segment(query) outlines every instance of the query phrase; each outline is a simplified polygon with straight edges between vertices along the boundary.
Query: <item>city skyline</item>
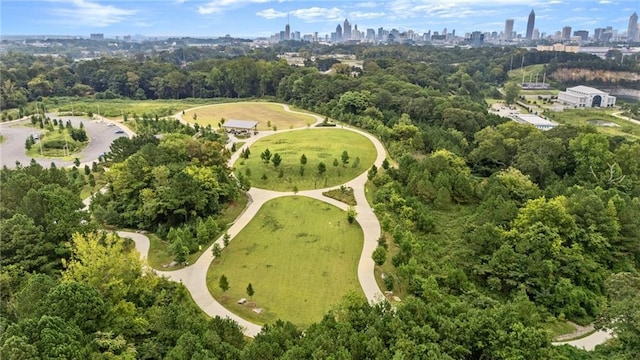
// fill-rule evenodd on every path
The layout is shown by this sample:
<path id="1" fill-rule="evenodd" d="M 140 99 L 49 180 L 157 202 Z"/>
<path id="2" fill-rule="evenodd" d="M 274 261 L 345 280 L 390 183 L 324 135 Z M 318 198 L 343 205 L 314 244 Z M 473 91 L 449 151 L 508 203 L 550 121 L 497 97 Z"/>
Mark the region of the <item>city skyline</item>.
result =
<path id="1" fill-rule="evenodd" d="M 108 37 L 140 34 L 148 36 L 182 36 L 215 37 L 227 35 L 250 38 L 267 37 L 289 25 L 289 31 L 304 34 L 318 33 L 322 36 L 335 32 L 338 24 L 345 28 L 344 20 L 348 19 L 350 28 L 356 25 L 361 33 L 370 28 L 397 29 L 401 31 L 412 30 L 416 32 L 439 31 L 446 27 L 460 35 L 476 31 L 487 32 L 504 30 L 506 19 L 514 19 L 513 31 L 525 37 L 529 34 L 527 26 L 531 12 L 535 10 L 535 28 L 541 33 L 552 34 L 568 26 L 575 30 L 587 30 L 591 33 L 597 28 L 612 27 L 622 33 L 628 32 L 629 16 L 638 10 L 637 1 L 615 0 L 582 1 L 578 4 L 567 1 L 553 0 L 542 1 L 498 0 L 491 2 L 472 0 L 457 1 L 455 7 L 445 0 L 402 0 L 357 2 L 278 0 L 229 0 L 205 1 L 183 0 L 151 1 L 97 1 L 85 0 L 25 1 L 9 0 L 2 2 L 0 32 L 4 35 L 64 35 L 87 36 L 91 33 L 103 33 Z"/>

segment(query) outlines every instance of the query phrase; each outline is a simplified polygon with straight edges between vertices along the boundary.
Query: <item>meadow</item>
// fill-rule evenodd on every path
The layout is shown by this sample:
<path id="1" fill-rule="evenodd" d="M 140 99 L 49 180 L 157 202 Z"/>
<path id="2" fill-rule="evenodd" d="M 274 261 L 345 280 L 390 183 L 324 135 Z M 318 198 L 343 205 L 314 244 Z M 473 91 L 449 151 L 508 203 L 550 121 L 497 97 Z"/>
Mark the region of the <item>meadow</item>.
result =
<path id="1" fill-rule="evenodd" d="M 223 249 L 221 256 L 213 261 L 207 274 L 207 283 L 209 290 L 215 298 L 231 311 L 248 320 L 261 324 L 270 323 L 278 319 L 288 320 L 303 328 L 318 320 L 347 294 L 362 293 L 357 277 L 357 267 L 363 244 L 363 232 L 357 223 L 349 224 L 345 211 L 323 202 L 300 196 L 289 196 L 268 201 L 245 228 L 229 242 L 229 246 Z M 223 274 L 228 278 L 230 289 L 223 293 L 219 286 L 219 279 Z M 247 295 L 246 289 L 250 282 L 256 293 L 251 297 Z M 249 304 L 240 305 L 235 302 L 241 298 L 249 299 Z M 262 314 L 253 313 L 253 305 L 264 310 Z"/>

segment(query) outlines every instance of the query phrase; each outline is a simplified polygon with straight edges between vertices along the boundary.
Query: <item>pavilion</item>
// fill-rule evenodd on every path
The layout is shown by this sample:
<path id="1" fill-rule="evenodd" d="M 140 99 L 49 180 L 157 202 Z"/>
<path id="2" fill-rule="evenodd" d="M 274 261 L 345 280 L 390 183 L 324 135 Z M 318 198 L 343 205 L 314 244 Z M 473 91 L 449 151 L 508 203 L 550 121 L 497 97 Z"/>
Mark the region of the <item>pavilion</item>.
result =
<path id="1" fill-rule="evenodd" d="M 257 127 L 259 123 L 258 121 L 236 120 L 227 120 L 222 124 L 222 128 L 224 128 L 227 132 L 240 133 L 245 133 L 250 134 L 250 131 L 257 132 Z"/>

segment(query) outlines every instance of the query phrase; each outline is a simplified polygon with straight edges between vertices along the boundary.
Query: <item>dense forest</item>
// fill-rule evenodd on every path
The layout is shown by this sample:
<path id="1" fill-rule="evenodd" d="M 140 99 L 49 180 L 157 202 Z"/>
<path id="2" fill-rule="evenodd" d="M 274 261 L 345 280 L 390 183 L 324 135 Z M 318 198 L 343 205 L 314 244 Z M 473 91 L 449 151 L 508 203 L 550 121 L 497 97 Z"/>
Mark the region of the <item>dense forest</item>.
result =
<path id="1" fill-rule="evenodd" d="M 222 139 L 210 129 L 198 129 L 203 136 L 193 138 L 194 130 L 156 120 L 139 121 L 142 134 L 132 139 L 117 139 L 106 158 L 110 191 L 94 200 L 92 221 L 78 197 L 86 176 L 76 169 L 45 169 L 35 164 L 2 170 L 0 235 L 2 300 L 0 354 L 1 358 L 157 358 L 300 359 L 305 358 L 376 359 L 635 359 L 640 357 L 640 176 L 640 141 L 598 133 L 594 126 L 561 126 L 545 132 L 488 114 L 484 96 L 500 96 L 495 87 L 505 81 L 512 57 L 524 56 L 531 63 L 547 62 L 552 55 L 513 49 L 445 49 L 405 47 L 367 47 L 354 50 L 364 62 L 362 71 L 333 63 L 334 74 L 321 73 L 322 62 L 309 60 L 306 67 L 292 67 L 261 50 L 236 57 L 196 60 L 183 67 L 161 58 L 107 58 L 75 63 L 59 58 L 10 54 L 2 58 L 2 108 L 22 106 L 27 112 L 28 102 L 52 96 L 143 99 L 200 97 L 269 98 L 295 105 L 365 129 L 383 140 L 393 160 L 369 176 L 374 207 L 383 227 L 379 266 L 386 272 L 385 287 L 404 296 L 401 306 L 373 305 L 350 298 L 305 331 L 283 321 L 268 325 L 252 342 L 245 341 L 237 325 L 222 319 L 206 319 L 191 303 L 184 287 L 155 276 L 141 265 L 128 242 L 98 231 L 102 224 L 149 230 L 171 238 L 190 253 L 209 235 L 198 235 L 214 224 L 222 208 L 248 186 L 231 178 Z M 617 338 L 593 352 L 553 345 L 544 324 L 563 319 L 615 329 Z M 607 60 L 562 53 L 552 60 L 561 63 L 587 60 L 608 67 Z M 162 140 L 152 136 L 163 131 Z"/>

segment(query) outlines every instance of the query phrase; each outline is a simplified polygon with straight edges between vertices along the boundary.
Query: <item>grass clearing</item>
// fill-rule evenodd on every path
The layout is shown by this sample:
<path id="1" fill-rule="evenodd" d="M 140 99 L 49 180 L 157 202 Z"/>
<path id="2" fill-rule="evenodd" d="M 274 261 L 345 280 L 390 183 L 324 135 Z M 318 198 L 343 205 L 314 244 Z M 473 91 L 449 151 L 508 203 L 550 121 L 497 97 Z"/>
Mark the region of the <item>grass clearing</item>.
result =
<path id="1" fill-rule="evenodd" d="M 73 110 L 76 115 L 86 114 L 91 113 L 95 115 L 99 114 L 106 117 L 121 119 L 125 113 L 132 120 L 135 114 L 139 116 L 145 113 L 149 115 L 167 116 L 172 115 L 182 110 L 205 104 L 227 101 L 229 99 L 191 99 L 169 100 L 165 99 L 159 100 L 141 100 L 119 99 L 98 99 L 84 98 L 59 97 L 48 99 L 46 105 L 48 111 L 69 113 Z"/>
<path id="2" fill-rule="evenodd" d="M 324 196 L 340 201 L 348 205 L 355 206 L 357 205 L 355 197 L 352 188 L 350 187 L 341 186 L 340 188 L 330 190 L 322 193 Z"/>
<path id="3" fill-rule="evenodd" d="M 569 334 L 575 331 L 576 329 L 574 325 L 566 321 L 558 321 L 551 323 L 544 323 L 543 328 L 549 332 L 553 336 L 551 337 L 555 338 L 562 335 Z"/>
<path id="4" fill-rule="evenodd" d="M 523 81 L 523 73 L 524 75 L 524 81 L 527 82 L 535 82 L 536 73 L 538 76 L 538 81 L 542 83 L 542 79 L 544 71 L 544 64 L 535 64 L 533 65 L 526 66 L 521 69 L 519 66 L 508 72 L 508 81 L 515 82 L 519 84 Z M 515 57 L 514 59 L 514 67 L 518 65 Z"/>
<path id="5" fill-rule="evenodd" d="M 292 191 L 294 186 L 301 190 L 330 187 L 342 184 L 356 177 L 369 169 L 375 160 L 376 152 L 374 145 L 366 137 L 351 131 L 339 129 L 315 129 L 280 133 L 258 140 L 250 149 L 251 154 L 249 159 L 239 159 L 234 165 L 236 174 L 242 174 L 249 177 L 252 186 L 279 191 Z M 271 154 L 278 153 L 283 160 L 277 169 L 272 163 L 266 165 L 259 156 L 267 148 Z M 303 175 L 300 175 L 301 164 L 300 159 L 303 153 L 307 159 Z M 343 151 L 347 151 L 349 158 L 349 163 L 343 166 L 341 156 Z M 318 166 L 321 161 L 326 167 L 326 171 L 322 176 L 318 176 Z M 338 160 L 338 166 L 333 166 L 334 159 Z"/>
<path id="6" fill-rule="evenodd" d="M 202 126 L 210 125 L 216 129 L 222 117 L 226 120 L 233 119 L 259 121 L 258 130 L 272 130 L 274 125 L 279 130 L 304 127 L 308 126 L 316 122 L 316 118 L 310 115 L 293 113 L 285 111 L 282 105 L 276 103 L 258 102 L 240 102 L 232 103 L 218 104 L 188 111 L 183 114 L 181 118 L 190 123 L 197 123 Z M 194 115 L 196 115 L 197 120 L 194 120 Z"/>
<path id="7" fill-rule="evenodd" d="M 622 136 L 632 140 L 636 140 L 640 139 L 640 126 L 616 117 L 610 114 L 614 111 L 610 109 L 570 109 L 559 112 L 547 111 L 546 114 L 550 119 L 562 124 L 569 124 L 577 126 L 583 126 L 587 125 L 596 127 L 599 132 L 612 136 Z M 588 123 L 595 120 L 614 123 L 618 125 L 617 127 L 603 126 L 596 126 Z"/>
<path id="8" fill-rule="evenodd" d="M 218 224 L 222 230 L 220 234 L 210 240 L 207 244 L 202 246 L 202 249 L 192 254 L 188 255 L 186 260 L 189 265 L 195 263 L 205 250 L 221 235 L 226 231 L 246 207 L 248 200 L 246 193 L 242 193 L 236 201 L 227 205 L 227 206 L 217 219 Z M 150 240 L 150 248 L 148 258 L 148 263 L 152 268 L 164 271 L 178 270 L 184 267 L 183 265 L 165 266 L 173 262 L 175 256 L 171 253 L 169 242 L 152 233 L 147 234 Z"/>
<path id="9" fill-rule="evenodd" d="M 106 177 L 104 171 L 99 171 L 90 173 L 93 174 L 95 182 L 95 186 L 90 186 L 88 179 L 85 184 L 80 191 L 80 199 L 86 199 L 106 185 L 107 181 L 106 182 Z M 82 166 L 79 170 L 84 174 L 84 169 Z"/>
<path id="10" fill-rule="evenodd" d="M 40 137 L 26 153 L 29 157 L 36 158 L 59 158 L 65 160 L 74 160 L 81 151 L 88 145 L 88 141 L 84 142 L 75 141 L 71 136 L 68 129 L 60 130 L 56 128 L 53 130 L 41 130 L 37 131 Z"/>
<path id="11" fill-rule="evenodd" d="M 289 196 L 268 201 L 245 228 L 232 240 L 219 259 L 214 260 L 207 274 L 208 287 L 213 296 L 231 311 L 246 319 L 260 324 L 271 323 L 278 319 L 288 320 L 303 328 L 318 320 L 347 294 L 355 292 L 362 293 L 357 277 L 357 266 L 363 244 L 363 232 L 358 224 L 348 224 L 346 212 L 324 202 L 300 196 Z M 241 298 L 249 298 L 245 291 L 250 282 L 256 291 L 252 299 L 256 306 L 265 310 L 261 315 L 254 313 L 249 305 L 240 305 L 235 302 Z M 224 295 L 218 285 L 222 274 L 228 278 L 230 288 Z"/>

